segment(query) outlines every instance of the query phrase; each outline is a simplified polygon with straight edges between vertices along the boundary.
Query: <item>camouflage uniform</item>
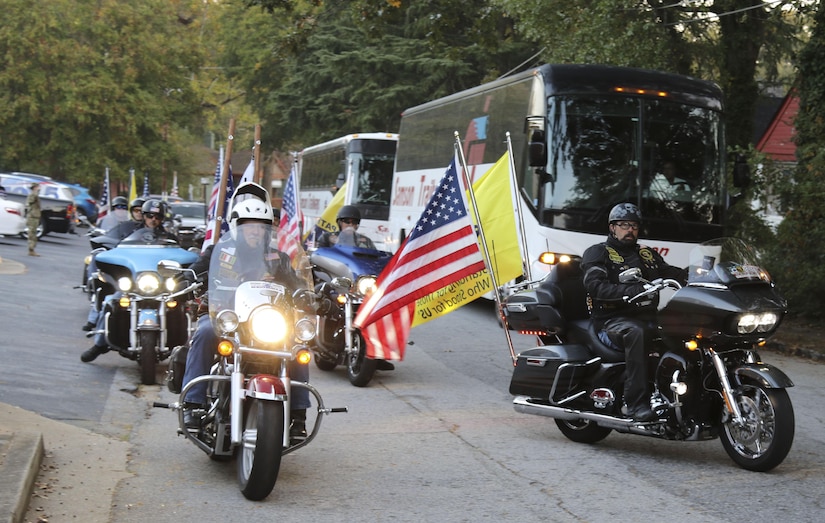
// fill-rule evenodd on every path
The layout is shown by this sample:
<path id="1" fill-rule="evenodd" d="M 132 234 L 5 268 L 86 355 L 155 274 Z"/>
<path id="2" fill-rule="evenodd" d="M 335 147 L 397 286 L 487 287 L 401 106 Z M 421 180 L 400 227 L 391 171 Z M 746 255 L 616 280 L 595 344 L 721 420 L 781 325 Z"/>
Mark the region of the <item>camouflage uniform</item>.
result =
<path id="1" fill-rule="evenodd" d="M 28 233 L 28 247 L 29 255 L 34 256 L 38 256 L 35 252 L 35 248 L 37 241 L 37 229 L 41 219 L 41 210 L 39 194 L 39 185 L 33 185 L 26 201 L 26 210 Z"/>

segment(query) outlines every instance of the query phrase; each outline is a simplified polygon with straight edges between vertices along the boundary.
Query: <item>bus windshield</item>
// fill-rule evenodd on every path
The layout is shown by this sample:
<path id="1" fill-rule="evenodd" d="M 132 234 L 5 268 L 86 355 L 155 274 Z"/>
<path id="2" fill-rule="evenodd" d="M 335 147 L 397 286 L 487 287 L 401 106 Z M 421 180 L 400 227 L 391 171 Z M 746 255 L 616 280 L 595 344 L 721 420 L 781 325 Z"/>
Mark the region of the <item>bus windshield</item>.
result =
<path id="1" fill-rule="evenodd" d="M 642 237 L 666 240 L 695 241 L 704 239 L 721 229 L 724 206 L 724 159 L 720 115 L 714 110 L 669 101 L 663 98 L 603 94 L 595 96 L 571 95 L 549 96 L 547 110 L 547 135 L 548 165 L 533 203 L 538 207 L 539 220 L 542 225 L 579 232 L 604 234 L 606 216 L 612 206 L 620 202 L 633 202 L 639 206 L 644 217 Z"/>
<path id="2" fill-rule="evenodd" d="M 381 141 L 355 140 L 350 144 L 349 162 L 352 182 L 355 186 L 353 190 L 353 204 L 359 207 L 365 214 L 364 218 L 387 219 L 389 211 L 389 201 L 391 192 L 396 142 L 385 140 Z"/>

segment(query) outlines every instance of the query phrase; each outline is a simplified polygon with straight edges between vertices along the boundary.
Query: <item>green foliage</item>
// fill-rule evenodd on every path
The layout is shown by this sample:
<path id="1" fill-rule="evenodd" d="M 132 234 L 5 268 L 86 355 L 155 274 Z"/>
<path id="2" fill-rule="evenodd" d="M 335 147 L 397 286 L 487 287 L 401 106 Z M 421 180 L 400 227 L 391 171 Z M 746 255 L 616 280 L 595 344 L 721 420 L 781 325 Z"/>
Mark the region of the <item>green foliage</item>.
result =
<path id="1" fill-rule="evenodd" d="M 93 1 L 55 0 L 36 4 L 23 0 L 6 0 L 3 7 L 4 22 L 0 27 L 0 126 L 5 130 L 0 146 L 0 168 L 44 173 L 56 178 L 98 187 L 106 166 L 111 168 L 114 179 L 126 179 L 129 167 L 159 173 L 163 165 L 170 170 L 183 169 L 187 162 L 181 156 L 181 145 L 170 138 L 188 138 L 186 130 L 199 110 L 191 85 L 192 74 L 201 64 L 194 0 L 103 0 Z"/>
<path id="2" fill-rule="evenodd" d="M 825 121 L 822 117 L 825 112 L 825 4 L 820 4 L 815 17 L 815 23 L 810 40 L 801 53 L 798 60 L 798 91 L 800 98 L 800 111 L 795 121 L 798 164 L 793 183 L 786 188 L 786 202 L 790 210 L 777 230 L 777 241 L 771 252 L 771 259 L 775 277 L 779 280 L 780 287 L 788 299 L 791 312 L 801 315 L 821 319 L 825 314 L 825 151 L 822 144 L 822 138 L 825 134 Z"/>

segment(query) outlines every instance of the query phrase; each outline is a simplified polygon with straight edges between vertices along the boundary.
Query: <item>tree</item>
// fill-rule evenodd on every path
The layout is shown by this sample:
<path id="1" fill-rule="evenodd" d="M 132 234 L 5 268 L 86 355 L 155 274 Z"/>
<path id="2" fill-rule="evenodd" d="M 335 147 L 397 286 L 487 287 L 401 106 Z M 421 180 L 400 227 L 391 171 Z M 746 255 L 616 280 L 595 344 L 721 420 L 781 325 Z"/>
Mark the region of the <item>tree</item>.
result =
<path id="1" fill-rule="evenodd" d="M 797 62 L 800 109 L 795 121 L 798 165 L 793 180 L 786 189 L 786 202 L 790 210 L 777 230 L 777 240 L 771 251 L 771 270 L 779 281 L 779 287 L 788 299 L 791 312 L 806 316 L 821 318 L 825 309 L 825 230 L 825 143 L 825 121 L 822 117 L 825 111 L 825 6 L 821 2 L 816 13 L 811 38 L 800 54 Z"/>
<path id="2" fill-rule="evenodd" d="M 25 0 L 5 0 L 3 7 L 4 22 L 0 27 L 0 125 L 4 130 L 0 151 L 0 166 L 6 169 L 32 171 L 97 187 L 106 166 L 110 166 L 115 179 L 125 179 L 129 167 L 159 173 L 163 164 L 170 170 L 186 169 L 185 146 L 190 141 L 189 130 L 201 107 L 190 82 L 202 63 L 197 16 L 200 3 L 194 0 L 54 0 L 35 5 Z"/>

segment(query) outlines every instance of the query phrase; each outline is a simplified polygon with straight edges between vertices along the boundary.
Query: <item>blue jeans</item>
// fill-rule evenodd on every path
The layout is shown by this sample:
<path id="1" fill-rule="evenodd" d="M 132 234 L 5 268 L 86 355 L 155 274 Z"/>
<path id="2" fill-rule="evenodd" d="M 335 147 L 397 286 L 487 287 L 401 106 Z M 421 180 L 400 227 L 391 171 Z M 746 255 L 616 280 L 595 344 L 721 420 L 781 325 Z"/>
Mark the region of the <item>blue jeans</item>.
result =
<path id="1" fill-rule="evenodd" d="M 191 340 L 183 380 L 184 386 L 197 377 L 209 374 L 213 362 L 218 340 L 208 315 L 202 315 L 198 320 L 196 330 Z M 292 410 L 310 408 L 311 404 L 309 398 L 309 391 L 303 388 L 295 387 L 292 391 L 290 406 Z M 184 399 L 186 403 L 206 404 L 206 398 L 207 382 L 197 384 L 188 390 Z M 288 372 L 291 380 L 309 382 L 309 366 L 298 364 L 294 362 L 288 362 Z"/>

